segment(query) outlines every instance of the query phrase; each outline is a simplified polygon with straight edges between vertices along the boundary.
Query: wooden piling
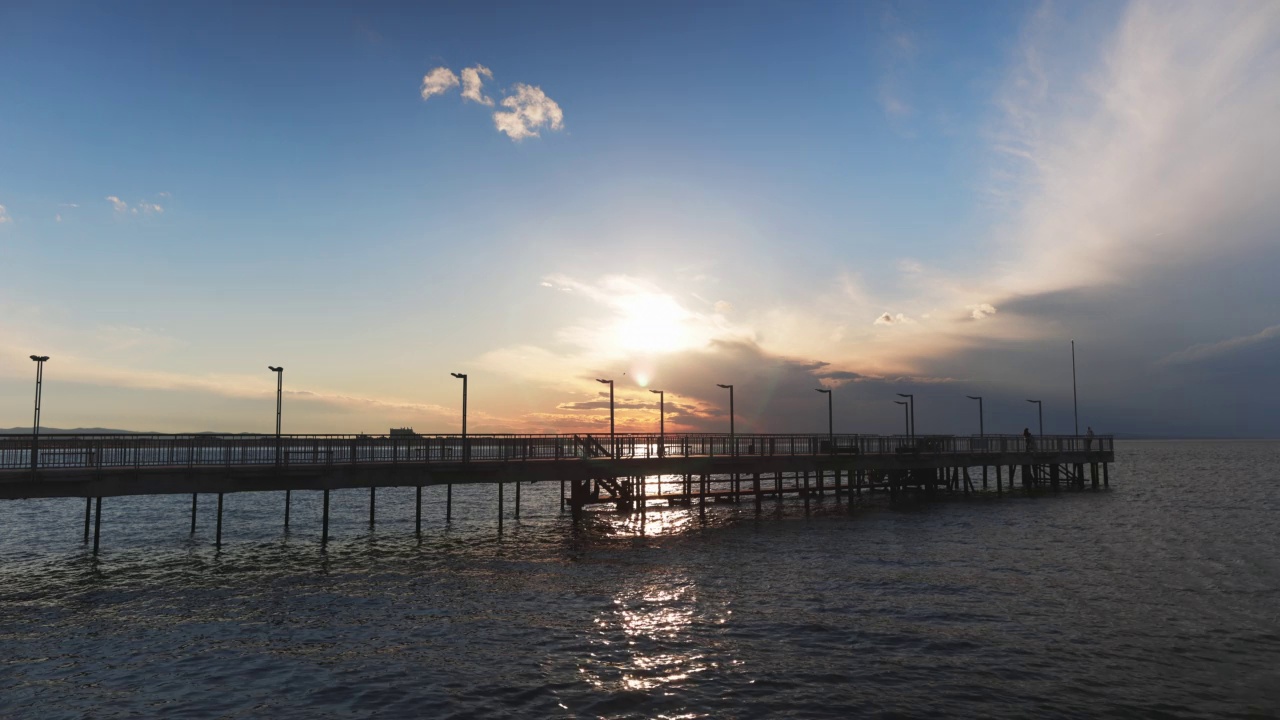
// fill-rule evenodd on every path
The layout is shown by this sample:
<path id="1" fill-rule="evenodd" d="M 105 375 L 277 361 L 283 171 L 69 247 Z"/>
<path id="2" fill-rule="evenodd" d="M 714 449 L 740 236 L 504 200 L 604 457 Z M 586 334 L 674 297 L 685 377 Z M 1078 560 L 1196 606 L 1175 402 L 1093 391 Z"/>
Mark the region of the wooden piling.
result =
<path id="1" fill-rule="evenodd" d="M 997 494 L 999 495 L 1003 494 L 1002 481 L 1002 465 L 995 465 L 996 475 L 996 484 Z"/>
<path id="2" fill-rule="evenodd" d="M 565 494 L 565 481 L 560 479 L 560 511 L 563 512 L 565 508 L 566 501 Z"/>
<path id="3" fill-rule="evenodd" d="M 758 472 L 753 474 L 753 487 L 755 511 L 759 514 L 762 508 L 762 497 L 760 479 L 760 475 Z"/>
<path id="4" fill-rule="evenodd" d="M 982 467 L 982 488 L 985 492 L 988 488 L 988 466 L 984 464 Z"/>
<path id="5" fill-rule="evenodd" d="M 810 487 L 810 481 L 809 477 L 810 473 L 808 471 L 804 471 L 803 489 L 804 504 L 806 516 L 810 511 L 810 495 L 809 491 Z"/>
<path id="6" fill-rule="evenodd" d="M 371 528 L 375 526 L 376 512 L 376 487 L 370 487 L 369 506 L 369 524 Z"/>
<path id="7" fill-rule="evenodd" d="M 284 529 L 287 531 L 289 527 L 291 503 L 291 490 L 286 490 L 286 497 L 284 517 Z"/>
<path id="8" fill-rule="evenodd" d="M 193 536 L 196 530 L 197 514 L 197 502 L 198 494 L 193 492 L 192 496 L 191 513 L 190 534 Z M 87 525 L 86 527 L 86 533 L 87 531 Z"/>
<path id="9" fill-rule="evenodd" d="M 218 501 L 215 540 L 215 548 L 220 550 L 221 544 L 223 509 L 223 493 L 218 493 Z"/>
<path id="10" fill-rule="evenodd" d="M 497 504 L 498 508 L 498 529 L 500 533 L 503 528 L 504 500 L 504 489 L 505 483 L 499 480 L 498 485 L 498 500 Z"/>
<path id="11" fill-rule="evenodd" d="M 423 487 L 420 483 L 416 487 L 415 510 L 415 533 L 417 537 L 421 538 L 422 510 L 422 491 Z"/>
<path id="12" fill-rule="evenodd" d="M 521 485 L 519 481 L 516 481 L 515 486 L 516 494 L 515 492 L 514 514 L 514 518 L 518 520 L 520 519 L 521 493 Z"/>
<path id="13" fill-rule="evenodd" d="M 446 485 L 446 522 L 451 522 L 452 494 L 452 483 Z"/>
<path id="14" fill-rule="evenodd" d="M 1103 462 L 1102 464 L 1103 476 L 1103 480 L 1104 488 L 1109 488 L 1109 463 Z"/>
<path id="15" fill-rule="evenodd" d="M 89 541 L 90 525 L 92 500 L 90 497 L 86 497 L 84 523 L 83 541 L 86 545 Z"/>

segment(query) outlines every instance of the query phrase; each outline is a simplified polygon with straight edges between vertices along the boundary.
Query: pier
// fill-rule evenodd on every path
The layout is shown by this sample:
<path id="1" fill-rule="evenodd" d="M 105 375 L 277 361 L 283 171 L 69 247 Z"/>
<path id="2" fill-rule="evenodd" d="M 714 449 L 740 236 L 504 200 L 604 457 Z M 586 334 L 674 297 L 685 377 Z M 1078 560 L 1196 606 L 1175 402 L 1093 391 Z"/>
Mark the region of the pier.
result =
<path id="1" fill-rule="evenodd" d="M 242 492 L 285 492 L 282 520 L 288 528 L 292 491 L 323 492 L 322 543 L 328 542 L 329 495 L 332 490 L 368 488 L 370 524 L 375 523 L 377 488 L 411 487 L 417 490 L 416 529 L 421 534 L 423 488 L 444 486 L 447 522 L 452 516 L 452 485 L 489 483 L 497 487 L 495 516 L 499 529 L 507 515 L 505 491 L 512 486 L 514 518 L 519 518 L 522 483 L 560 482 L 561 508 L 579 518 L 592 507 L 643 513 L 664 507 L 697 505 L 705 513 L 706 502 L 761 502 L 793 496 L 808 502 L 829 493 L 853 506 L 862 493 L 927 494 L 1109 488 L 1109 466 L 1115 460 L 1112 436 L 959 436 L 780 434 L 661 434 L 431 435 L 400 432 L 384 435 L 129 434 L 85 435 L 0 435 L 0 501 L 30 498 L 85 498 L 84 540 L 99 549 L 102 498 L 133 495 L 190 494 L 193 532 L 200 494 L 216 495 L 218 523 L 215 542 L 220 548 L 224 494 Z"/>

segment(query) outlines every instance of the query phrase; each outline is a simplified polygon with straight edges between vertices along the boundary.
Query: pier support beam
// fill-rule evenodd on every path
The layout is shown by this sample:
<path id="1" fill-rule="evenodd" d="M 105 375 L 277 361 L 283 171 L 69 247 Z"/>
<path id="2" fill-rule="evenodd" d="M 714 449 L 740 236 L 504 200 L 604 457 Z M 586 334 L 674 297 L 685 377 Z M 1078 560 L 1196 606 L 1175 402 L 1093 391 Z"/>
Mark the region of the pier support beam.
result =
<path id="1" fill-rule="evenodd" d="M 807 516 L 810 511 L 810 480 L 808 471 L 804 471 L 803 492 L 805 512 Z"/>
<path id="2" fill-rule="evenodd" d="M 193 536 L 196 530 L 197 514 L 197 504 L 198 494 L 193 492 L 192 496 L 191 513 L 190 534 Z"/>
<path id="3" fill-rule="evenodd" d="M 521 483 L 516 480 L 515 488 L 514 518 L 519 521 L 520 518 L 521 494 Z"/>
<path id="4" fill-rule="evenodd" d="M 284 518 L 284 529 L 287 531 L 289 527 L 290 520 L 291 500 L 291 490 L 286 490 L 286 496 Z"/>
<path id="5" fill-rule="evenodd" d="M 505 483 L 500 481 L 498 484 L 498 500 L 497 504 L 498 510 L 498 529 L 500 533 L 503 528 L 504 500 L 504 489 Z"/>
<path id="6" fill-rule="evenodd" d="M 1003 494 L 1002 481 L 1002 465 L 995 465 L 996 475 L 996 484 L 997 494 L 999 495 Z"/>
<path id="7" fill-rule="evenodd" d="M 762 497 L 759 473 L 753 473 L 753 487 L 755 511 L 759 514 L 762 508 Z"/>
<path id="8" fill-rule="evenodd" d="M 321 541 L 322 547 L 327 545 L 329 534 L 329 518 L 330 496 L 330 491 L 326 488 L 323 492 L 322 527 L 322 536 Z"/>
<path id="9" fill-rule="evenodd" d="M 94 523 L 93 544 L 93 554 L 96 556 L 99 550 L 99 545 L 101 521 L 101 503 L 102 499 L 99 495 L 95 501 Z"/>
<path id="10" fill-rule="evenodd" d="M 1102 463 L 1103 477 L 1104 488 L 1109 488 L 1109 463 Z"/>
<path id="11" fill-rule="evenodd" d="M 376 514 L 376 487 L 370 487 L 369 506 L 369 522 L 370 528 L 373 528 L 375 524 Z"/>
<path id="12" fill-rule="evenodd" d="M 451 522 L 452 496 L 452 483 L 446 485 L 446 523 Z"/>
<path id="13" fill-rule="evenodd" d="M 420 540 L 421 536 L 422 512 L 422 486 L 420 483 L 416 488 L 416 493 L 415 506 L 416 510 L 415 515 L 415 534 Z"/>
<path id="14" fill-rule="evenodd" d="M 222 523 L 223 517 L 223 493 L 218 493 L 217 516 L 216 523 L 215 546 L 216 550 L 221 548 Z"/>
<path id="15" fill-rule="evenodd" d="M 85 501 L 84 530 L 83 535 L 83 542 L 87 544 L 89 540 L 90 525 L 91 513 L 92 499 L 86 496 Z"/>

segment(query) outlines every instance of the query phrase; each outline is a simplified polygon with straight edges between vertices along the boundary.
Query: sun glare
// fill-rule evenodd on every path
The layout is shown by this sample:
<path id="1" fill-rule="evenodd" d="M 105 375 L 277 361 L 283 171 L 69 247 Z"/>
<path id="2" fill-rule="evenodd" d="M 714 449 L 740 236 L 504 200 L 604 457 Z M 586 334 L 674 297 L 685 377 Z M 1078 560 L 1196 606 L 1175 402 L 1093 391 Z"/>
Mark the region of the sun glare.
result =
<path id="1" fill-rule="evenodd" d="M 611 332 L 613 348 L 625 353 L 643 353 L 654 354 L 674 352 L 702 345 L 708 339 L 694 327 L 695 316 L 668 295 L 655 293 L 637 293 L 618 298 L 613 302 L 619 313 Z"/>

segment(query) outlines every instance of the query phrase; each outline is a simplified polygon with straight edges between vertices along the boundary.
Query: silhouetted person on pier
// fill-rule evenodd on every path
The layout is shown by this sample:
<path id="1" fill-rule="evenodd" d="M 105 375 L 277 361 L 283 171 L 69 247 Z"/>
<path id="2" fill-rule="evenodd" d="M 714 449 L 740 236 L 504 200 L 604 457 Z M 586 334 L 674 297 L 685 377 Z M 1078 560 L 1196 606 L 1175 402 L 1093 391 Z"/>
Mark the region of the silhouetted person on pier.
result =
<path id="1" fill-rule="evenodd" d="M 1087 429 L 1086 438 L 1085 448 L 1087 452 L 1091 450 L 1091 446 L 1095 435 L 1090 425 Z"/>
<path id="2" fill-rule="evenodd" d="M 1034 438 L 1030 432 L 1028 428 L 1024 428 L 1023 436 L 1025 441 L 1026 449 L 1029 452 L 1034 450 Z"/>

